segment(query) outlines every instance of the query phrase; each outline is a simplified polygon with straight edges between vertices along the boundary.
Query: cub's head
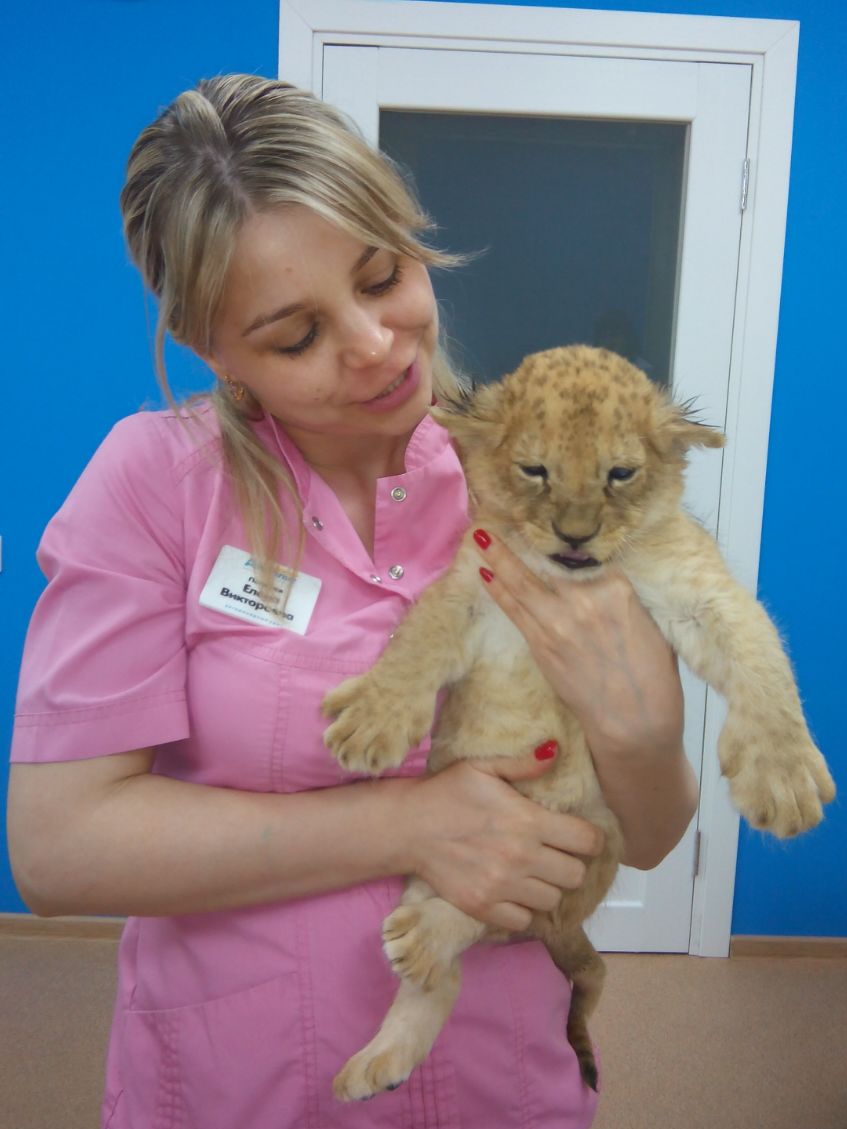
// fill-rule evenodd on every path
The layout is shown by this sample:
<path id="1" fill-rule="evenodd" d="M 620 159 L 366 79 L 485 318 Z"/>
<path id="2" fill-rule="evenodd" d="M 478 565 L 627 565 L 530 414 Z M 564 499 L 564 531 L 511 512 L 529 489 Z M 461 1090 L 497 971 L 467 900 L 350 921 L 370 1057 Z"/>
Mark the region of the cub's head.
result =
<path id="1" fill-rule="evenodd" d="M 513 373 L 466 396 L 433 409 L 431 414 L 449 431 L 458 448 L 477 509 L 508 540 L 583 578 L 593 575 L 601 565 L 614 562 L 648 530 L 658 525 L 680 505 L 686 454 L 691 446 L 721 447 L 725 439 L 720 432 L 697 423 L 631 363 L 608 351 L 584 346 L 568 346 L 528 356 Z"/>

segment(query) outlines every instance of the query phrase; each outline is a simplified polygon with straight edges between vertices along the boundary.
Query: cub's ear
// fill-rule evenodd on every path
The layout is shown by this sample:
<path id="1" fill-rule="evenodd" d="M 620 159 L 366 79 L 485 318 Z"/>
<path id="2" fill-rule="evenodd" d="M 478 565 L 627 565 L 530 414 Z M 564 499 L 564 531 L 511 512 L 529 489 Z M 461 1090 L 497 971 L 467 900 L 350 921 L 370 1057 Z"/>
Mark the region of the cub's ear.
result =
<path id="1" fill-rule="evenodd" d="M 430 409 L 431 416 L 446 429 L 456 443 L 467 450 L 480 447 L 495 448 L 502 442 L 506 430 L 501 409 L 502 390 L 499 384 L 480 385 L 472 391 L 462 389 L 456 396 L 446 398 Z"/>
<path id="2" fill-rule="evenodd" d="M 727 440 L 722 432 L 697 420 L 693 400 L 680 405 L 665 401 L 657 407 L 654 416 L 653 441 L 662 454 L 683 454 L 692 447 L 722 448 Z"/>

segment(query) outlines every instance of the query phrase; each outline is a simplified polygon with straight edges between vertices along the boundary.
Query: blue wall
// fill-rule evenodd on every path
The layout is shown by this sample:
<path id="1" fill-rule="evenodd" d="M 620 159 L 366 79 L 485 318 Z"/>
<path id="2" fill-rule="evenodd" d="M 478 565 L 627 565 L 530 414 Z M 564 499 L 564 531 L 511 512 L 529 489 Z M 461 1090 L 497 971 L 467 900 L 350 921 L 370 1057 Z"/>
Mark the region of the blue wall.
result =
<path id="1" fill-rule="evenodd" d="M 847 555 L 846 506 L 842 489 L 842 398 L 847 372 L 843 349 L 833 337 L 834 327 L 843 323 L 847 288 L 847 147 L 843 142 L 847 108 L 847 10 L 841 0 L 718 0 L 658 3 L 647 0 L 587 0 L 583 3 L 518 0 L 523 6 L 582 7 L 604 10 L 665 12 L 686 15 L 799 20 L 801 27 L 791 185 L 758 591 L 787 640 L 811 727 L 841 789 L 847 789 L 847 753 L 842 703 L 842 642 L 847 634 L 843 579 Z M 797 841 L 781 843 L 741 826 L 732 934 L 847 936 L 847 808 L 837 797 L 822 826 Z"/>
<path id="2" fill-rule="evenodd" d="M 124 250 L 118 202 L 126 158 L 136 135 L 167 102 L 201 78 L 228 71 L 276 74 L 279 8 L 275 0 L 51 0 L 11 0 L 4 10 L 4 176 L 0 180 L 5 266 L 0 283 L 5 319 L 3 350 L 5 401 L 0 417 L 0 469 L 4 486 L 0 513 L 4 568 L 0 574 L 0 740 L 8 748 L 19 658 L 28 619 L 43 582 L 33 556 L 43 528 L 114 420 L 160 399 L 153 372 L 142 285 Z M 182 392 L 208 385 L 205 367 L 174 348 L 169 362 L 175 387 Z M 0 910 L 22 910 L 3 849 L 0 853 Z"/>
<path id="3" fill-rule="evenodd" d="M 717 0 L 663 4 L 591 1 L 590 8 L 736 17 L 800 20 L 801 28 L 792 170 L 758 591 L 787 639 L 811 727 L 842 789 L 847 788 L 842 647 L 847 629 L 843 585 L 847 541 L 841 480 L 843 413 L 840 407 L 847 367 L 833 328 L 843 323 L 847 286 L 847 216 L 847 149 L 842 142 L 847 111 L 847 71 L 843 62 L 847 38 L 847 10 L 839 0 Z M 797 841 L 783 844 L 741 826 L 732 930 L 734 934 L 847 936 L 847 809 L 837 798 L 821 827 Z"/>
<path id="4" fill-rule="evenodd" d="M 158 396 L 152 374 L 140 283 L 125 259 L 117 203 L 126 153 L 139 129 L 180 90 L 211 73 L 236 70 L 275 74 L 278 10 L 275 0 L 180 0 L 89 0 L 16 2 L 5 27 L 6 174 L 2 179 L 5 325 L 0 465 L 4 485 L 0 523 L 4 541 L 0 593 L 0 736 L 8 745 L 17 666 L 27 621 L 41 584 L 33 554 L 41 531 L 112 421 Z M 662 5 L 591 0 L 593 8 L 801 20 L 801 44 L 793 163 L 759 589 L 787 638 L 813 729 L 843 788 L 847 786 L 847 764 L 841 716 L 841 642 L 847 626 L 842 595 L 845 549 L 840 397 L 847 367 L 833 331 L 841 321 L 845 295 L 847 164 L 842 125 L 847 117 L 847 14 L 838 0 L 730 0 Z M 847 936 L 847 814 L 837 800 L 823 826 L 799 841 L 783 845 L 741 830 L 733 933 Z M 174 351 L 175 384 L 183 390 L 204 385 L 203 367 Z M 4 853 L 0 851 L 0 910 L 23 909 L 12 885 Z"/>

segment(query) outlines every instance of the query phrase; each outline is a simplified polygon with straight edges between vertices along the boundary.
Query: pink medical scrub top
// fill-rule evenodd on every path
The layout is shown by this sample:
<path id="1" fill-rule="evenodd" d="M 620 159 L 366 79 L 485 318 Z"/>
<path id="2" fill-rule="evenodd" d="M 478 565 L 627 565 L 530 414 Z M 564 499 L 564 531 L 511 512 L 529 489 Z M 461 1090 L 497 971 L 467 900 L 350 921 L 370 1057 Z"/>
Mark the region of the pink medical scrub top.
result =
<path id="1" fill-rule="evenodd" d="M 120 422 L 103 443 L 45 534 L 37 556 L 49 582 L 34 613 L 24 655 L 12 756 L 18 762 L 66 761 L 156 746 L 155 772 L 200 784 L 282 794 L 350 782 L 323 745 L 319 705 L 326 690 L 371 665 L 414 599 L 449 563 L 467 522 L 466 494 L 461 468 L 444 431 L 427 416 L 408 443 L 405 473 L 377 482 L 374 559 L 370 559 L 336 497 L 270 416 L 254 425 L 264 445 L 289 465 L 304 503 L 305 549 L 301 564 L 310 592 L 295 601 L 293 628 L 266 625 L 252 587 L 246 539 L 222 465 L 214 410 L 200 407 L 201 428 L 187 425 L 170 412 L 141 413 Z M 477 947 L 463 956 L 463 986 L 457 1005 L 428 1059 L 399 1089 L 362 1103 L 340 1104 L 330 1093 L 333 1074 L 373 1035 L 394 995 L 396 982 L 380 947 L 380 925 L 402 892 L 401 877 L 318 896 L 246 909 L 159 918 L 129 918 L 120 945 L 118 991 L 108 1056 L 102 1125 L 120 1129 L 583 1129 L 592 1121 L 597 1096 L 583 1084 L 565 1033 L 570 988 L 539 942 Z M 425 766 L 428 741 L 413 752 L 398 774 L 419 774 Z M 286 501 L 288 521 L 300 520 Z"/>

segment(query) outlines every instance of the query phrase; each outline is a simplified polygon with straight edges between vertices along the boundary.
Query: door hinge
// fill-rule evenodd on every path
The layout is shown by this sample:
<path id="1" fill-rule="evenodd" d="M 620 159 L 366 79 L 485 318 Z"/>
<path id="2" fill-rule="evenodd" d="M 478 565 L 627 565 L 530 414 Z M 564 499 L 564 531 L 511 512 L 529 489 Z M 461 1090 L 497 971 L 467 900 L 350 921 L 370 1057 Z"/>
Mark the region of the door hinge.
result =
<path id="1" fill-rule="evenodd" d="M 693 875 L 695 878 L 699 876 L 702 851 L 702 832 L 698 829 L 695 833 L 694 846 L 693 869 Z"/>
<path id="2" fill-rule="evenodd" d="M 740 209 L 743 212 L 747 207 L 748 195 L 749 187 L 751 162 L 749 158 L 746 158 L 743 163 Z"/>

